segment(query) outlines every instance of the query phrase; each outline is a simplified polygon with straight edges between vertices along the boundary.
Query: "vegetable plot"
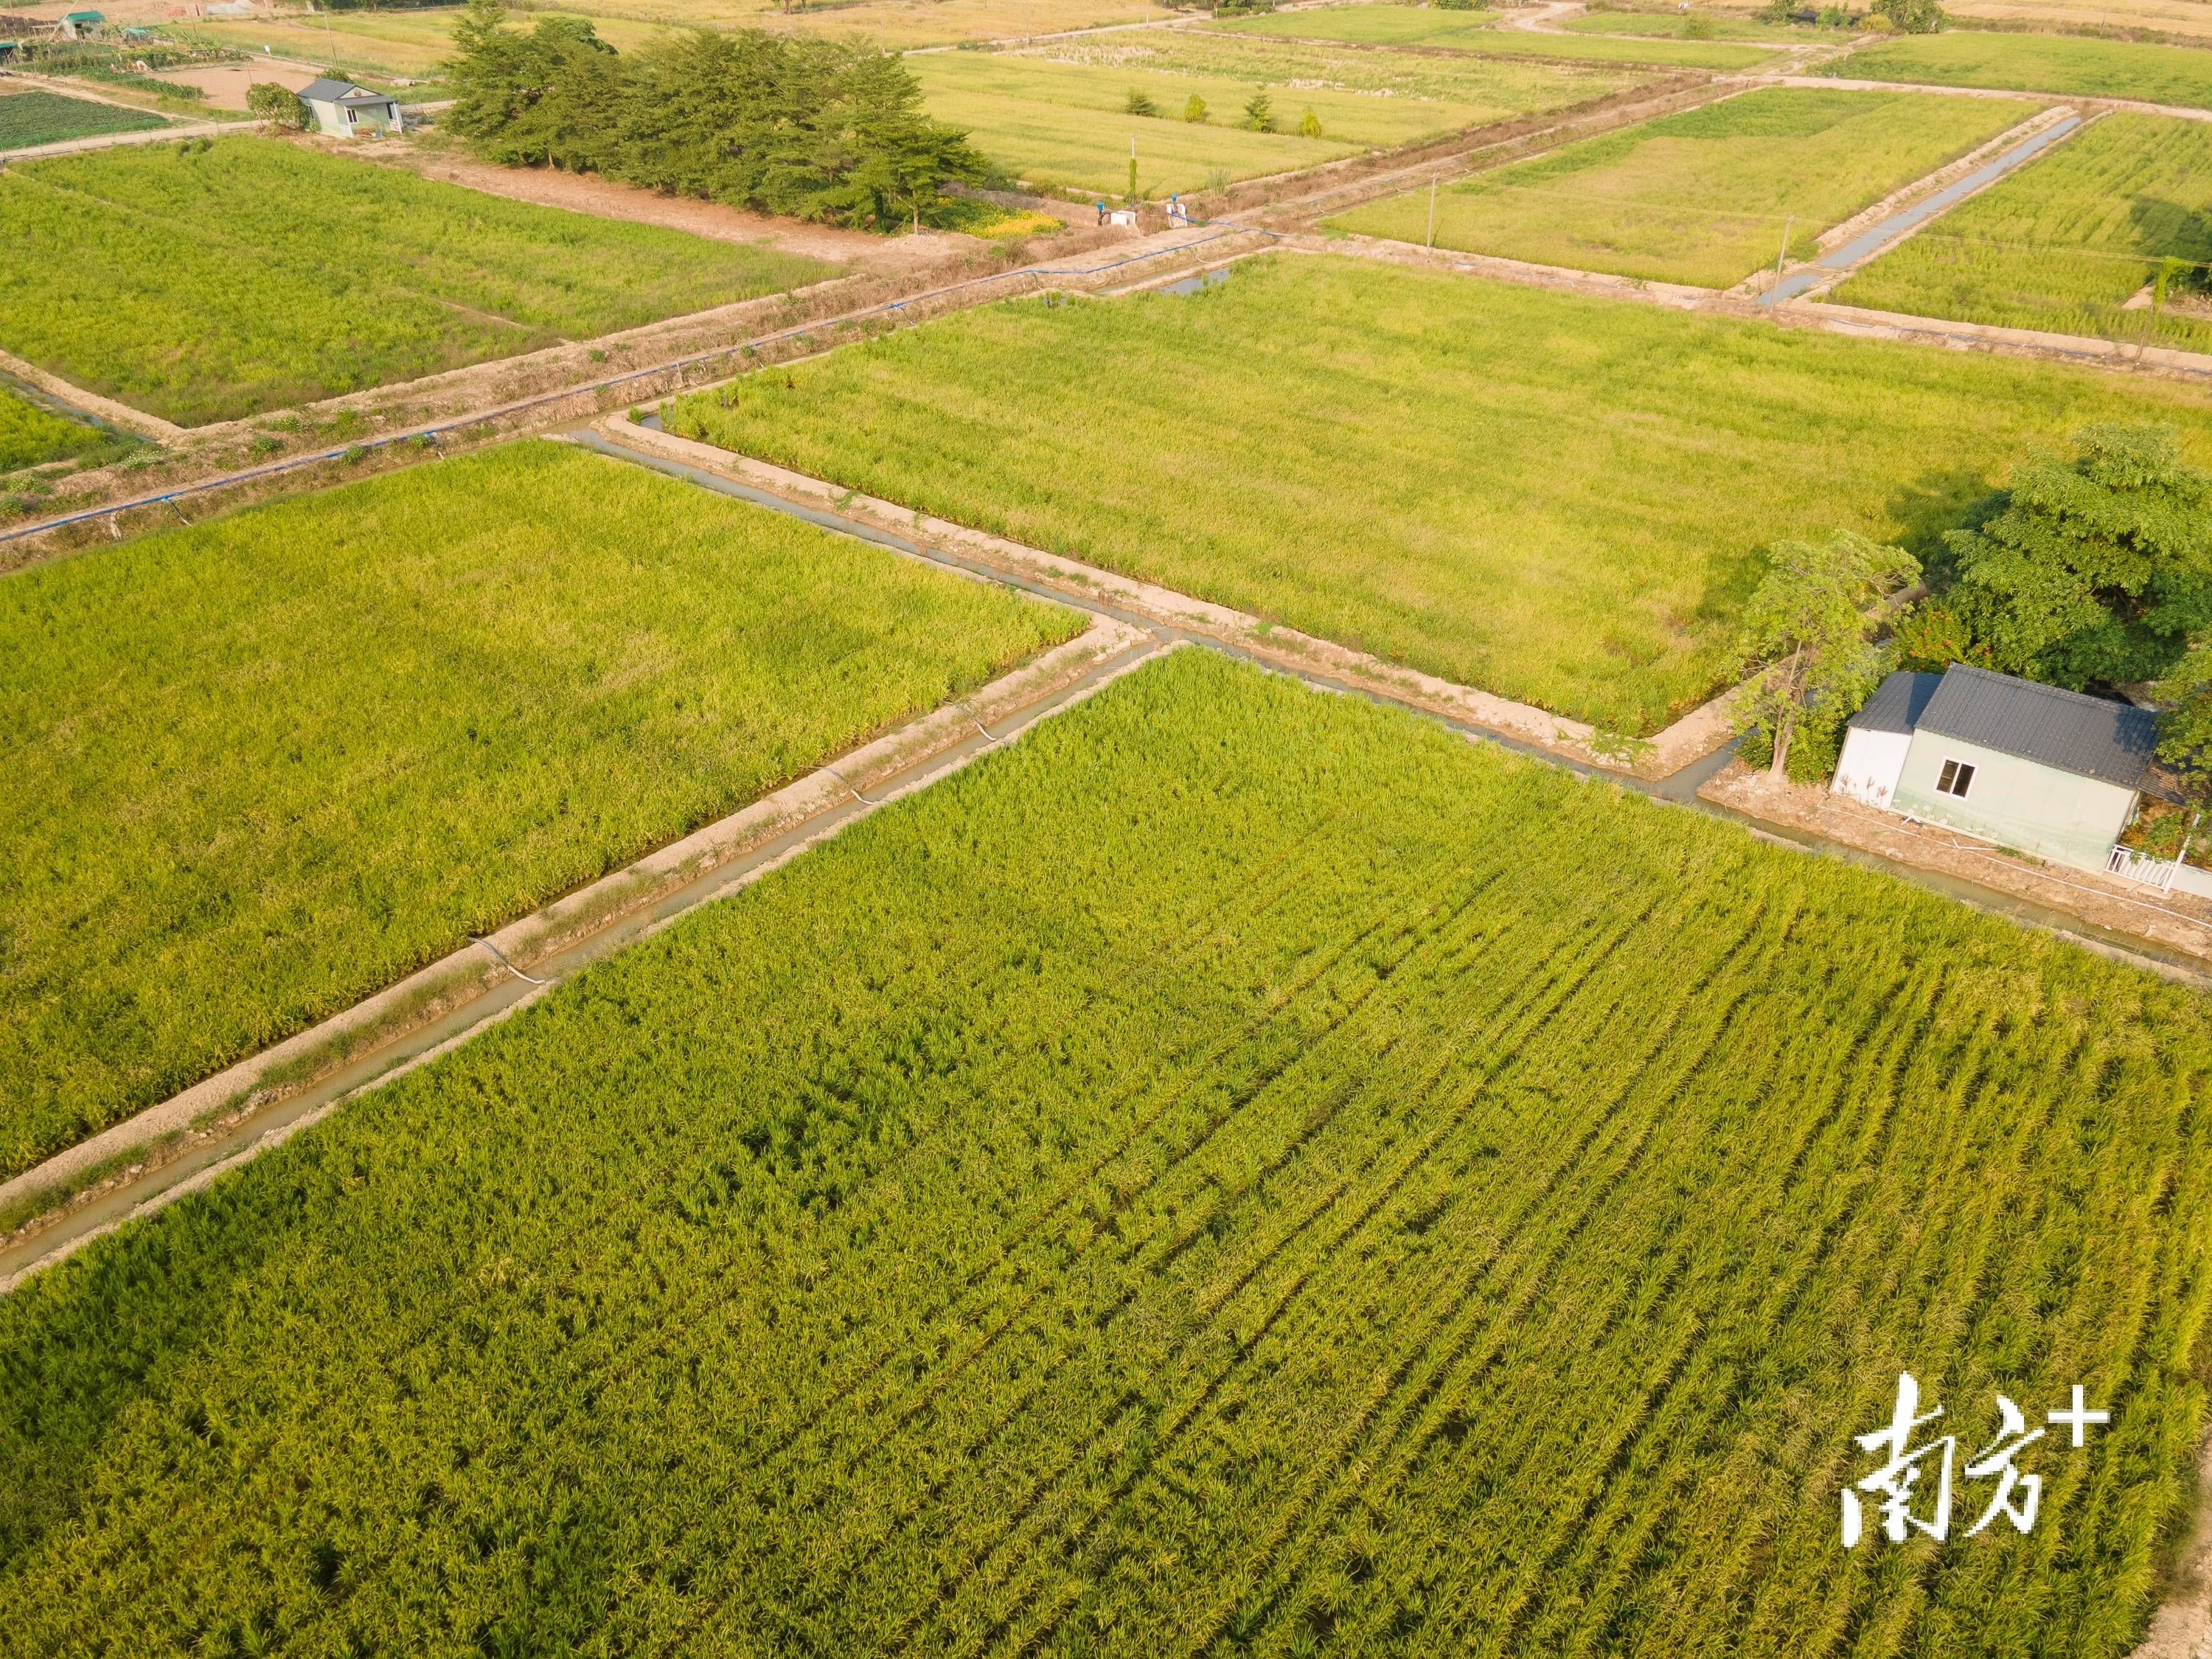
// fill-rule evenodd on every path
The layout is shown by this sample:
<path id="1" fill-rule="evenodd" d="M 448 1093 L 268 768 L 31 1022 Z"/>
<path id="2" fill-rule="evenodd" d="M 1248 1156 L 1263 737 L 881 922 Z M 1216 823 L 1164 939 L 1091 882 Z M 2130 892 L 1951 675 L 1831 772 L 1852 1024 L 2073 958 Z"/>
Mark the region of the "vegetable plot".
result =
<path id="1" fill-rule="evenodd" d="M 0 1300 L 0 1596 L 22 1650 L 185 1652 L 275 1638 L 300 1651 L 1177 1654 L 2122 1655 L 2142 1623 L 2155 1540 L 2194 1458 L 2212 1182 L 2211 1032 L 2195 994 L 1896 884 L 1189 649 L 617 958 L 222 1181 Z M 1841 1544 L 1839 1496 L 1909 1368 L 1963 1440 L 1951 1538 Z M 2034 1527 L 1961 1536 L 1995 1484 L 1963 1474 L 2008 1394 L 2043 1419 L 2077 1382 L 2112 1420 L 2078 1450 L 2057 1430 L 2019 1460 L 2044 1482 Z"/>

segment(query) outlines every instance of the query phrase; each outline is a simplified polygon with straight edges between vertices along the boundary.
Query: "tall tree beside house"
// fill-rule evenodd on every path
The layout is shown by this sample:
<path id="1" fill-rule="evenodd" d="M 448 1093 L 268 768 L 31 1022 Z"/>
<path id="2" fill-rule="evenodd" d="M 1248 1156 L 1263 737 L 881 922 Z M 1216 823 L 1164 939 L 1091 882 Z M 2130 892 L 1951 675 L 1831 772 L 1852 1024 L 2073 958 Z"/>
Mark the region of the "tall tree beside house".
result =
<path id="1" fill-rule="evenodd" d="M 2212 635 L 2212 476 L 2186 464 L 2170 429 L 2100 424 L 2081 430 L 2072 460 L 2041 457 L 2017 465 L 2006 489 L 1979 504 L 1966 527 L 1950 532 L 1929 612 L 1942 614 L 1956 659 L 1977 660 L 1996 670 L 2075 690 L 2151 680 L 2171 670 L 2191 638 Z M 1933 670 L 1948 665 L 1915 653 L 1907 659 Z"/>
<path id="2" fill-rule="evenodd" d="M 1774 544 L 1767 573 L 1746 605 L 1741 644 L 1745 668 L 1758 671 L 1737 695 L 1734 714 L 1748 755 L 1763 756 L 1777 778 L 1790 771 L 1793 755 L 1799 758 L 1798 775 L 1811 775 L 1832 768 L 1837 731 L 1887 672 L 1888 653 L 1869 641 L 1884 602 L 1919 579 L 1919 564 L 1908 552 L 1849 531 L 1838 531 L 1820 544 L 1785 540 Z"/>
<path id="3" fill-rule="evenodd" d="M 2158 754 L 2166 771 L 2197 811 L 2212 811 L 2212 644 L 2193 645 L 2153 689 L 2161 707 L 2158 724 Z"/>
<path id="4" fill-rule="evenodd" d="M 888 229 L 927 222 L 949 182 L 980 180 L 987 168 L 962 132 L 927 116 L 914 77 L 897 58 L 863 46 L 774 35 L 760 30 L 693 31 L 629 55 L 616 54 L 581 19 L 544 18 L 527 32 L 508 28 L 496 0 L 472 0 L 455 36 L 458 54 L 448 70 L 457 97 L 447 123 L 479 156 L 510 164 L 556 166 L 767 212 Z"/>

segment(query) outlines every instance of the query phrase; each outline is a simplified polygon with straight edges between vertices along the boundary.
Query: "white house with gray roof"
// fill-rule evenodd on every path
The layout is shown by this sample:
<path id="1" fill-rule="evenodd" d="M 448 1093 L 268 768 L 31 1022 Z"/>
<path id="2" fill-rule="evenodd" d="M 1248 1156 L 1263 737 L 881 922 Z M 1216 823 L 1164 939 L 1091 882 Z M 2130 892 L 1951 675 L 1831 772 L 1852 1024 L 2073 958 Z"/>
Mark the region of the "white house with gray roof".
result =
<path id="1" fill-rule="evenodd" d="M 2062 863 L 2104 871 L 2118 838 L 2134 816 L 2155 747 L 2154 715 L 2130 706 L 1956 663 L 1942 673 L 1892 673 L 1848 725 L 1832 788 L 1839 793 Z"/>
<path id="2" fill-rule="evenodd" d="M 319 77 L 298 93 L 319 131 L 328 135 L 340 137 L 402 133 L 403 124 L 398 99 L 343 81 Z"/>

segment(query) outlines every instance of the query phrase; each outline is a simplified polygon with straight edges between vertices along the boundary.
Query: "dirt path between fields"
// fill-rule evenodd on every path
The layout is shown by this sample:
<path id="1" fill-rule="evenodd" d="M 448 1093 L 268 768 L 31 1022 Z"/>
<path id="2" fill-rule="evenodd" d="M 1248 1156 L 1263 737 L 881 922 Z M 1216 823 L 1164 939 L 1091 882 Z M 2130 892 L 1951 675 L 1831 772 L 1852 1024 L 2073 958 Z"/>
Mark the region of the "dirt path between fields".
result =
<path id="1" fill-rule="evenodd" d="M 665 195 L 592 175 L 543 168 L 510 168 L 410 144 L 376 147 L 364 159 L 503 198 L 674 229 L 716 240 L 762 246 L 830 261 L 870 275 L 902 276 L 939 264 L 976 246 L 976 239 L 950 233 L 890 236 L 761 215 L 691 198 Z"/>

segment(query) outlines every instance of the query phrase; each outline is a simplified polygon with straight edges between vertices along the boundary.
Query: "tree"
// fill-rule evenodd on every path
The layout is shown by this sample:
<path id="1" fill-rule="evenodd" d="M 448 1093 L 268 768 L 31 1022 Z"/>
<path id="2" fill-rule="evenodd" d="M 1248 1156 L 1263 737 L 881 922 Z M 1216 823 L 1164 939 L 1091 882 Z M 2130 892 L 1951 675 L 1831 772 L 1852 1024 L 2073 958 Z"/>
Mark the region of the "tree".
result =
<path id="1" fill-rule="evenodd" d="M 1308 107 L 1304 112 L 1297 130 L 1300 136 L 1311 139 L 1321 139 L 1323 136 L 1322 125 L 1313 109 Z"/>
<path id="2" fill-rule="evenodd" d="M 1125 99 L 1125 113 L 1139 118 L 1156 118 L 1159 112 L 1157 104 L 1152 97 L 1141 89 L 1132 88 Z"/>
<path id="3" fill-rule="evenodd" d="M 304 130 L 307 123 L 307 109 L 295 94 L 279 83 L 261 82 L 250 84 L 245 95 L 247 112 L 280 129 Z"/>
<path id="4" fill-rule="evenodd" d="M 1765 668 L 1739 692 L 1735 712 L 1739 730 L 1763 737 L 1771 750 L 1771 772 L 1784 776 L 1794 742 L 1808 730 L 1827 740 L 1878 683 L 1886 666 L 1885 654 L 1867 640 L 1880 603 L 1918 580 L 1918 562 L 1902 549 L 1881 544 L 1855 532 L 1839 530 L 1821 544 L 1784 540 L 1774 544 L 1769 570 L 1745 608 L 1741 647 L 1745 669 Z"/>
<path id="5" fill-rule="evenodd" d="M 1937 32 L 1947 27 L 1949 20 L 1937 0 L 1872 0 L 1871 11 L 1874 15 L 1885 19 L 1899 32 L 1907 33 L 1923 33 Z"/>
<path id="6" fill-rule="evenodd" d="M 2212 644 L 2197 644 L 2185 653 L 2165 678 L 2153 687 L 2154 696 L 2163 705 L 2158 719 L 2158 755 L 2191 805 L 2199 812 L 2212 807 Z"/>
<path id="7" fill-rule="evenodd" d="M 2075 459 L 2039 459 L 2015 467 L 2008 487 L 1978 506 L 1967 527 L 1947 534 L 1951 573 L 1936 602 L 1957 621 L 1967 645 L 2001 672 L 2076 690 L 2154 679 L 2172 666 L 2191 638 L 2212 635 L 2212 477 L 2184 463 L 2172 432 L 2158 428 L 2100 425 L 2081 430 Z"/>
<path id="8" fill-rule="evenodd" d="M 1275 131 L 1271 95 L 1263 88 L 1256 91 L 1244 106 L 1244 127 L 1251 131 L 1267 132 Z"/>
<path id="9" fill-rule="evenodd" d="M 1208 107 L 1202 97 L 1194 92 L 1185 104 L 1182 118 L 1186 123 L 1202 124 L 1207 119 Z"/>

